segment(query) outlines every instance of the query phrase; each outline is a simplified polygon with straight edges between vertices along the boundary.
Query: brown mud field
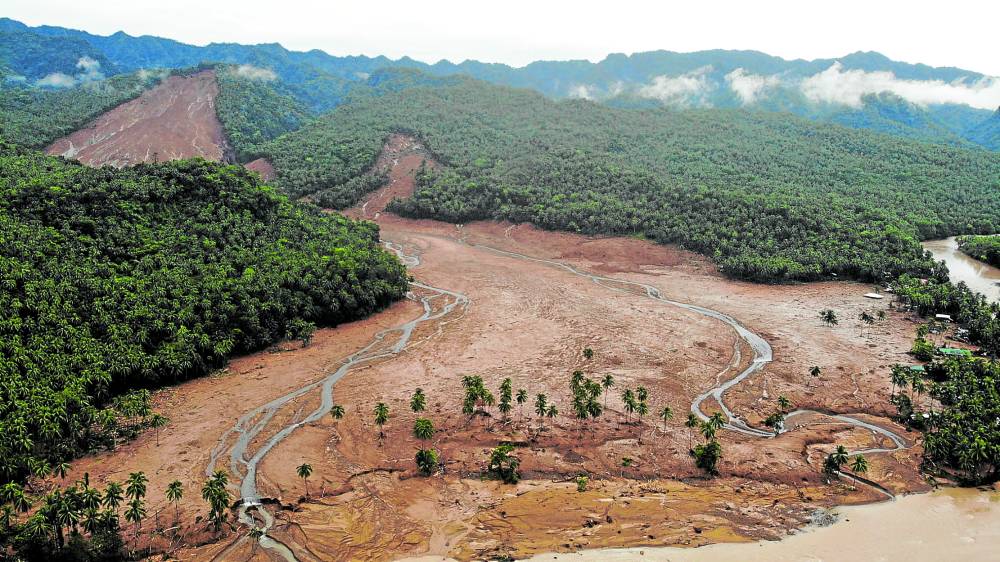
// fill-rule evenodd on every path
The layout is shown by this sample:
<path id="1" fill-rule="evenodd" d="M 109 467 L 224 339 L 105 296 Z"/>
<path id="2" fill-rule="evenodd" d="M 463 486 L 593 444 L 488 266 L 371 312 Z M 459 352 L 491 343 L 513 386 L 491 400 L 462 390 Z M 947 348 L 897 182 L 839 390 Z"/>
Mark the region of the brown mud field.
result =
<path id="1" fill-rule="evenodd" d="M 465 295 L 469 303 L 436 320 L 418 324 L 403 352 L 364 362 L 346 372 L 333 389 L 334 401 L 346 409 L 344 418 L 301 423 L 320 403 L 319 392 L 306 392 L 281 407 L 246 448 L 249 457 L 284 427 L 296 427 L 263 455 L 257 467 L 256 487 L 274 521 L 267 533 L 301 560 L 387 560 L 412 556 L 450 557 L 460 560 L 626 546 L 689 546 L 779 538 L 809 523 L 823 508 L 885 500 L 883 491 L 844 478 L 828 483 L 819 470 L 824 456 L 838 443 L 850 449 L 892 448 L 883 435 L 819 414 L 797 417 L 779 437 L 767 438 L 720 430 L 723 453 L 718 477 L 706 479 L 687 452 L 701 438 L 683 425 L 695 397 L 733 377 L 753 362 L 753 351 L 727 323 L 653 299 L 629 285 L 595 281 L 557 266 L 496 251 L 503 250 L 560 262 L 607 277 L 650 285 L 671 299 L 721 311 L 770 342 L 775 359 L 724 394 L 726 406 L 756 428 L 784 395 L 798 408 L 857 416 L 904 437 L 903 449 L 869 455 L 868 478 L 895 494 L 928 490 L 919 470 L 920 439 L 890 421 L 888 365 L 906 361 L 915 321 L 882 301 L 864 299 L 869 286 L 846 282 L 775 286 L 735 282 L 721 277 L 705 257 L 629 238 L 592 238 L 494 222 L 462 225 L 406 220 L 384 212 L 387 201 L 413 193 L 413 173 L 429 155 L 414 140 L 394 136 L 378 163 L 390 171 L 390 184 L 347 213 L 379 222 L 384 238 L 420 260 L 411 275 L 432 289 L 414 288 L 414 297 L 362 322 L 320 331 L 307 348 L 294 343 L 233 361 L 224 373 L 158 392 L 157 409 L 172 419 L 157 437 L 151 431 L 116 451 L 77 461 L 71 478 L 88 471 L 93 481 L 123 480 L 129 471 L 145 470 L 150 478 L 150 511 L 161 531 L 140 540 L 179 560 L 281 560 L 281 553 L 250 541 L 242 524 L 216 535 L 204 523 L 208 508 L 199 496 L 200 485 L 211 468 L 228 469 L 236 499 L 241 475 L 212 454 L 239 416 L 306 384 L 320 381 L 385 329 L 421 316 L 423 296 L 435 310 L 454 296 L 431 294 L 434 287 Z M 496 395 L 505 376 L 532 398 L 504 419 L 495 407 L 471 418 L 463 414 L 461 377 L 478 374 Z M 569 380 L 576 369 L 595 379 L 611 373 L 615 379 L 603 416 L 585 423 L 573 418 Z M 423 445 L 412 434 L 411 393 L 420 386 L 428 397 L 425 413 L 437 429 L 430 445 L 441 453 L 443 469 L 429 478 L 415 473 L 414 452 Z M 489 449 L 510 442 L 521 461 L 522 480 L 514 486 L 483 478 Z M 649 390 L 649 416 L 626 415 L 619 392 L 642 385 Z M 162 494 L 167 482 L 181 479 L 187 490 L 178 521 Z M 560 411 L 555 418 L 537 419 L 532 406 L 536 393 L 545 393 Z M 885 309 L 888 319 L 862 332 L 858 314 L 872 309 Z M 388 404 L 390 417 L 381 437 L 372 412 L 377 402 Z M 834 308 L 843 322 L 832 328 L 821 323 L 818 312 Z M 307 482 L 297 477 L 296 467 L 306 462 L 315 469 Z M 667 405 L 675 416 L 665 423 L 656 416 Z M 576 476 L 589 476 L 586 491 L 577 491 Z M 808 375 L 814 365 L 822 368 L 819 378 Z"/>
<path id="2" fill-rule="evenodd" d="M 170 76 L 156 87 L 102 115 L 89 125 L 55 142 L 46 149 L 47 153 L 77 160 L 89 166 L 110 165 L 120 167 L 146 162 L 199 157 L 215 161 L 227 161 L 230 151 L 223 129 L 216 115 L 215 100 L 218 95 L 218 86 L 214 71 L 205 70 L 188 76 Z"/>

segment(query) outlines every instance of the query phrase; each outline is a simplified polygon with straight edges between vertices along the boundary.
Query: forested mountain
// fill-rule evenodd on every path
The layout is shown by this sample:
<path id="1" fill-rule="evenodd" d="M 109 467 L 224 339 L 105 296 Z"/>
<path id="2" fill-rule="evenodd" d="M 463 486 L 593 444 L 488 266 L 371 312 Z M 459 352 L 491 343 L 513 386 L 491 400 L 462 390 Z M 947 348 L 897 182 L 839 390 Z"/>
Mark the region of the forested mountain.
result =
<path id="1" fill-rule="evenodd" d="M 186 68 L 209 62 L 251 66 L 256 70 L 273 73 L 291 95 L 314 112 L 323 112 L 341 104 L 347 95 L 381 68 L 416 69 L 435 76 L 466 75 L 502 85 L 534 89 L 552 98 L 587 98 L 618 107 L 727 108 L 788 112 L 811 119 L 882 132 L 922 141 L 959 146 L 979 145 L 997 151 L 990 112 L 1000 101 L 996 100 L 997 79 L 967 70 L 896 62 L 878 53 L 858 52 L 837 59 L 787 60 L 754 51 L 715 50 L 687 53 L 656 51 L 630 55 L 612 54 L 596 64 L 586 61 L 538 61 L 521 68 L 475 61 L 422 63 L 405 57 L 399 60 L 362 56 L 334 57 L 321 51 L 291 52 L 276 44 L 248 45 L 214 43 L 199 47 L 157 37 L 133 37 L 121 32 L 106 37 L 52 26 L 31 27 L 0 17 L 0 31 L 35 34 L 36 40 L 70 41 L 87 44 L 113 64 L 109 73 L 150 68 Z M 59 58 L 52 61 L 53 72 L 65 72 L 66 61 Z"/>
<path id="2" fill-rule="evenodd" d="M 129 419 L 145 411 L 128 392 L 205 374 L 234 354 L 261 348 L 285 337 L 308 338 L 315 325 L 333 325 L 370 314 L 403 296 L 408 286 L 404 267 L 380 246 L 376 225 L 322 213 L 313 207 L 292 203 L 241 168 L 193 160 L 164 164 L 142 164 L 129 169 L 89 168 L 0 142 L 0 396 L 0 484 L 43 471 L 82 452 L 114 442 Z"/>
<path id="3" fill-rule="evenodd" d="M 967 136 L 974 142 L 993 150 L 1000 150 L 1000 109 L 998 109 L 990 118 L 969 129 Z"/>
<path id="4" fill-rule="evenodd" d="M 1000 156 L 986 151 L 950 148 L 811 122 L 781 114 L 715 110 L 620 110 L 581 100 L 553 101 L 531 91 L 503 88 L 468 79 L 454 86 L 411 89 L 342 106 L 316 122 L 280 138 L 263 149 L 277 167 L 277 184 L 295 196 L 321 190 L 348 205 L 364 190 L 356 178 L 373 163 L 385 137 L 394 130 L 416 133 L 446 166 L 443 172 L 422 174 L 415 197 L 393 207 L 402 214 L 461 222 L 478 219 L 501 219 L 572 231 L 646 236 L 659 242 L 677 243 L 714 257 L 728 275 L 757 280 L 816 279 L 832 273 L 863 279 L 878 279 L 905 271 L 926 272 L 930 265 L 917 240 L 965 232 L 992 232 L 1000 228 Z"/>
<path id="5" fill-rule="evenodd" d="M 23 146 L 39 148 L 84 126 L 102 113 L 138 96 L 145 90 L 154 86 L 167 75 L 166 71 L 141 71 L 135 73 L 115 76 L 105 79 L 92 81 L 70 88 L 38 88 L 28 87 L 18 82 L 0 82 L 0 137 Z"/>

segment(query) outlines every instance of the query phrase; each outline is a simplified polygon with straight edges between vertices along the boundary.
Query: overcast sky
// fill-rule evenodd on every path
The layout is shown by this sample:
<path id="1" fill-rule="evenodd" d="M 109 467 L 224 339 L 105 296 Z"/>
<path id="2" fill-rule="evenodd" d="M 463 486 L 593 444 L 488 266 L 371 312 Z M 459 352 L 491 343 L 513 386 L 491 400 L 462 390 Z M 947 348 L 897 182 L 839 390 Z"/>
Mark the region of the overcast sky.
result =
<path id="1" fill-rule="evenodd" d="M 360 54 L 399 57 L 405 55 L 424 61 L 475 59 L 521 66 L 538 59 L 588 59 L 596 62 L 612 51 L 628 53 L 660 49 L 686 51 L 716 48 L 758 50 L 787 58 L 828 58 L 860 50 L 876 50 L 898 60 L 942 66 L 956 66 L 1000 77 L 1000 0 L 903 1 L 871 0 L 808 1 L 688 0 L 683 2 L 619 0 L 589 1 L 515 0 L 485 2 L 473 0 L 379 0 L 353 1 L 331 0 L 161 0 L 153 3 L 140 0 L 3 0 L 0 14 L 32 25 L 47 24 L 65 26 L 105 35 L 121 30 L 133 35 L 152 34 L 201 45 L 211 42 L 280 43 L 293 50 L 321 49 L 335 55 Z"/>

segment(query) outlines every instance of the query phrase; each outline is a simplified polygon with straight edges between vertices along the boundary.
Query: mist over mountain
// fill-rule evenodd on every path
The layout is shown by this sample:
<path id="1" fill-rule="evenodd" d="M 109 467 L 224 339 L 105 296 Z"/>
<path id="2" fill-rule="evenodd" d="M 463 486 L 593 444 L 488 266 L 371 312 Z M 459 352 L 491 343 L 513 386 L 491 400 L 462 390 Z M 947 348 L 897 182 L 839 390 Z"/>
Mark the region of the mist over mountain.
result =
<path id="1" fill-rule="evenodd" d="M 788 60 L 754 51 L 713 50 L 687 53 L 664 51 L 610 55 L 601 61 L 537 61 L 520 68 L 478 61 L 423 63 L 406 57 L 395 60 L 380 56 L 333 56 L 319 50 L 295 53 L 277 44 L 250 45 L 214 43 L 201 47 L 152 36 L 134 37 L 120 31 L 107 37 L 55 26 L 31 27 L 8 18 L 0 18 L 0 68 L 6 84 L 47 88 L 70 88 L 95 78 L 155 68 L 186 68 L 209 62 L 241 65 L 242 71 L 262 78 L 312 111 L 320 114 L 340 104 L 353 90 L 367 90 L 371 76 L 381 69 L 414 69 L 433 76 L 465 75 L 502 85 L 532 89 L 552 98 L 581 98 L 618 107 L 725 108 L 788 112 L 807 118 L 929 142 L 997 149 L 995 108 L 1000 105 L 1000 79 L 964 69 L 901 63 L 874 52 L 858 52 L 836 59 Z"/>

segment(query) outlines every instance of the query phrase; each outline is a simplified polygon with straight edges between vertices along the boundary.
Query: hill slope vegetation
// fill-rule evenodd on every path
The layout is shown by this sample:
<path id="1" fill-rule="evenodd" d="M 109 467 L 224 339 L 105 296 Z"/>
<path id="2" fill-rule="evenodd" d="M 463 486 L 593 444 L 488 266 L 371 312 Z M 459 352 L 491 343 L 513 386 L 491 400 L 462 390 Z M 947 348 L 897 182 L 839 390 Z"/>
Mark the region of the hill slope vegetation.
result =
<path id="1" fill-rule="evenodd" d="M 334 325 L 367 315 L 404 296 L 407 286 L 405 268 L 379 245 L 377 227 L 292 203 L 241 168 L 193 160 L 164 164 L 142 164 L 125 170 L 93 169 L 0 143 L 0 353 L 0 482 L 22 479 L 88 450 L 111 443 L 121 434 L 122 420 L 144 412 L 128 392 L 205 374 L 234 354 L 259 349 L 285 337 L 308 337 L 314 325 Z"/>
<path id="2" fill-rule="evenodd" d="M 388 133 L 400 131 L 418 135 L 447 168 L 422 174 L 414 197 L 393 207 L 401 214 L 462 222 L 479 219 L 509 220 L 576 232 L 644 236 L 663 243 L 677 243 L 715 258 L 728 275 L 760 281 L 817 279 L 833 273 L 866 280 L 881 279 L 907 271 L 929 271 L 932 262 L 924 256 L 917 239 L 996 230 L 1000 224 L 1000 157 L 989 152 L 941 147 L 806 121 L 785 115 L 732 111 L 617 110 L 586 101 L 554 102 L 532 92 L 498 87 L 466 78 L 459 86 L 416 88 L 343 106 L 312 124 L 276 140 L 264 150 L 275 164 L 279 185 L 295 196 L 324 190 L 347 206 L 372 185 L 359 186 L 361 174 L 372 165 Z"/>

